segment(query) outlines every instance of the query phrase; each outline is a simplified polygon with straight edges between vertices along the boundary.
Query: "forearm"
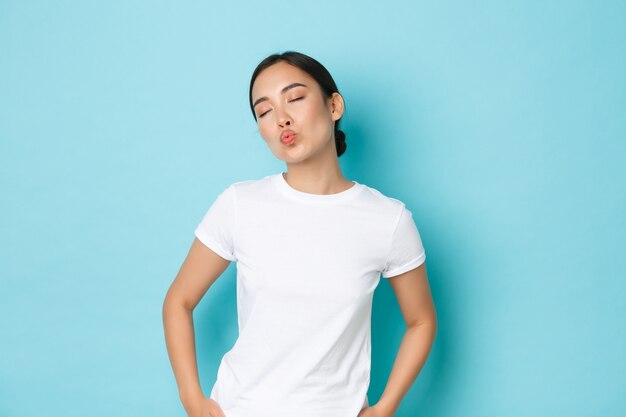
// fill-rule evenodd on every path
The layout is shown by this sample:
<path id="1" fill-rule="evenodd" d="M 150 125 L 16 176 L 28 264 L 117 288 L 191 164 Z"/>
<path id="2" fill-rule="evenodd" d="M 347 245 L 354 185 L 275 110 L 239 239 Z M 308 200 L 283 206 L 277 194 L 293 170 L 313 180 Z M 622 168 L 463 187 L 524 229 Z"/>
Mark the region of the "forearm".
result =
<path id="1" fill-rule="evenodd" d="M 199 381 L 197 366 L 195 346 L 195 338 L 193 320 L 193 312 L 180 303 L 169 300 L 164 303 L 163 308 L 163 319 L 167 349 L 169 357 L 177 383 L 180 397 L 184 407 L 188 409 L 189 403 L 203 395 Z"/>
<path id="2" fill-rule="evenodd" d="M 416 379 L 423 366 L 426 361 L 432 347 L 436 334 L 436 323 L 428 322 L 408 327 L 403 338 L 400 346 L 386 386 L 381 397 L 376 405 L 376 407 L 384 411 L 384 415 L 393 416 L 399 406 L 402 399 L 406 394 Z"/>

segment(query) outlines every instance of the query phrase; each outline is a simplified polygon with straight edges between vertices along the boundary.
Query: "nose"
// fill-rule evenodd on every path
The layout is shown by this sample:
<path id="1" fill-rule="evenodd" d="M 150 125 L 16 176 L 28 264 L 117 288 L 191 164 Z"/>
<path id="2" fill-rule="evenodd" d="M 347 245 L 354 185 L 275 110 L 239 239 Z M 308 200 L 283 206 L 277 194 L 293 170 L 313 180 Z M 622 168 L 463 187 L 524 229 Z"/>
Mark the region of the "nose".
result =
<path id="1" fill-rule="evenodd" d="M 281 128 L 284 128 L 285 126 L 289 126 L 293 123 L 291 117 L 284 111 L 282 110 L 278 111 L 277 109 L 278 117 L 278 123 Z"/>

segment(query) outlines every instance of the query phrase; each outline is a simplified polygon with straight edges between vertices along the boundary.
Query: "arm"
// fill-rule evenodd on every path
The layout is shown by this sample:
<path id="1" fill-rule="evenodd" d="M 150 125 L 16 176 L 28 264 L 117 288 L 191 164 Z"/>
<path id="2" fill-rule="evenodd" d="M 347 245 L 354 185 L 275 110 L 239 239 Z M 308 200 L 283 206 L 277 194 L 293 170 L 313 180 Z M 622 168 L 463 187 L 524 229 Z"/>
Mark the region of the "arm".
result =
<path id="1" fill-rule="evenodd" d="M 189 415 L 195 414 L 190 410 L 199 408 L 199 402 L 205 398 L 200 387 L 197 367 L 193 321 L 193 310 L 206 292 L 229 265 L 231 262 L 219 256 L 195 238 L 187 256 L 169 289 L 165 298 L 162 311 L 166 343 L 169 357 L 175 376 L 181 401 L 185 409 Z"/>
<path id="2" fill-rule="evenodd" d="M 374 407 L 379 410 L 381 416 L 393 416 L 402 400 L 417 377 L 428 357 L 437 332 L 437 324 L 436 313 L 428 282 L 425 262 L 419 267 L 388 279 L 396 295 L 407 329 L 403 338 L 387 384 L 378 402 Z"/>

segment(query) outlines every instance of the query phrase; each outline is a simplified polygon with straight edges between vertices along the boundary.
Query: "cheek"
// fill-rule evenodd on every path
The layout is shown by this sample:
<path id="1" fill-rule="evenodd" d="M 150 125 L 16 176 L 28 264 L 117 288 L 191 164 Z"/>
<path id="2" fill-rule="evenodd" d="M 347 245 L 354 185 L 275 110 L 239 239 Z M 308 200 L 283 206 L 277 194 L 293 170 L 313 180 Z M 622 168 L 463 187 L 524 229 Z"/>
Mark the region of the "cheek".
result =
<path id="1" fill-rule="evenodd" d="M 258 130 L 264 140 L 267 142 L 269 137 L 271 136 L 271 129 L 270 129 L 265 121 L 262 121 L 258 123 Z"/>
<path id="2" fill-rule="evenodd" d="M 329 127 L 330 119 L 325 108 L 321 107 L 315 107 L 308 109 L 306 117 L 309 122 L 309 129 L 311 129 L 311 133 L 316 137 L 324 138 L 329 134 L 331 127 Z"/>
<path id="3" fill-rule="evenodd" d="M 327 121 L 327 117 L 324 109 L 321 103 L 314 103 L 316 104 L 303 109 L 302 114 L 306 121 L 312 122 L 312 127 L 317 129 L 321 127 Z"/>

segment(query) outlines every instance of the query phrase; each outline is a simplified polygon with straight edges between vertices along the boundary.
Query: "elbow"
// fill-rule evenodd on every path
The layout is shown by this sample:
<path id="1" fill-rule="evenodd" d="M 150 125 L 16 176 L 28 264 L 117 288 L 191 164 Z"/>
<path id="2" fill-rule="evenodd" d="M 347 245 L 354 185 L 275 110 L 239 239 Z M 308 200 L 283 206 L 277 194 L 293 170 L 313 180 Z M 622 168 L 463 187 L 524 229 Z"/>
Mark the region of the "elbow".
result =
<path id="1" fill-rule="evenodd" d="M 408 329 L 428 329 L 433 338 L 435 338 L 437 334 L 438 325 L 436 315 L 433 315 L 427 318 L 417 319 L 412 322 L 407 324 Z"/>
<path id="2" fill-rule="evenodd" d="M 409 327 L 408 330 L 413 330 L 420 333 L 424 337 L 432 342 L 436 339 L 438 326 L 436 320 L 426 320 L 428 321 L 423 321 L 414 325 Z"/>
<path id="3" fill-rule="evenodd" d="M 193 311 L 194 307 L 191 302 L 189 302 L 180 297 L 175 294 L 170 290 L 165 297 L 162 306 L 162 313 L 164 317 L 170 309 L 183 309 L 187 311 Z"/>

